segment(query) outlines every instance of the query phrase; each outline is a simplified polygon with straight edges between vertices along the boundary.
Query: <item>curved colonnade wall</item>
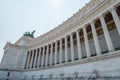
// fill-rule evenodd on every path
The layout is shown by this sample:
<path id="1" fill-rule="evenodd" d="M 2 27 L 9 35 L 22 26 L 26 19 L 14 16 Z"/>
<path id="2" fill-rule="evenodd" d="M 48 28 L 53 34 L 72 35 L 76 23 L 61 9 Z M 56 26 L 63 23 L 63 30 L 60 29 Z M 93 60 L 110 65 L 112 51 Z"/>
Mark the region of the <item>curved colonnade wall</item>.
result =
<path id="1" fill-rule="evenodd" d="M 39 70 L 45 71 L 45 74 L 43 73 L 45 75 L 49 73 L 49 74 L 56 73 L 64 73 L 64 71 L 68 73 L 69 75 L 69 70 L 72 69 L 75 69 L 72 71 L 77 71 L 76 69 L 77 67 L 78 71 L 81 66 L 78 65 L 85 65 L 83 64 L 78 64 L 80 63 L 93 61 L 90 59 L 97 60 L 93 58 L 96 57 L 106 56 L 111 53 L 115 53 L 115 51 L 119 51 L 120 49 L 120 7 L 119 0 L 114 1 L 112 0 L 100 0 L 97 2 L 98 0 L 93 0 L 90 2 L 79 12 L 74 15 L 68 20 L 62 24 L 58 27 L 57 27 L 53 30 L 41 36 L 34 40 L 32 41 L 37 42 L 32 44 L 35 44 L 31 46 L 27 52 L 27 54 L 25 66 L 24 68 L 29 71 L 30 70 Z M 80 17 L 80 13 L 83 14 L 81 18 Z M 39 47 L 34 48 L 33 49 L 34 45 Z M 90 11 L 89 12 L 88 14 L 86 10 Z M 38 42 L 38 41 L 41 41 L 39 45 Z M 88 7 L 93 7 L 93 9 L 92 9 Z M 88 68 L 90 67 L 86 66 L 85 69 L 88 67 Z M 68 68 L 71 66 L 73 66 L 70 68 L 70 69 Z M 76 68 L 73 68 L 74 67 L 76 66 Z M 42 40 L 37 40 L 40 39 Z M 63 71 L 58 71 L 61 70 Z M 82 71 L 85 72 L 87 71 Z M 78 16 L 79 14 L 79 18 Z"/>
<path id="2" fill-rule="evenodd" d="M 41 75 L 45 77 L 49 77 L 50 75 L 54 75 L 54 77 L 57 77 L 64 74 L 64 76 L 68 77 L 69 76 L 73 76 L 74 73 L 79 73 L 79 75 L 85 75 L 90 74 L 95 70 L 99 71 L 101 74 L 106 73 L 112 73 L 116 74 L 120 72 L 119 64 L 120 56 L 120 1 L 118 0 L 92 0 L 70 18 L 62 24 L 47 33 L 42 35 L 39 37 L 31 39 L 26 38 L 22 43 L 22 39 L 18 40 L 15 44 L 16 45 L 22 46 L 23 54 L 24 52 L 23 57 L 16 56 L 20 59 L 16 63 L 15 69 L 22 71 L 21 75 L 23 78 L 26 77 L 40 77 Z M 21 50 L 21 47 L 17 48 Z M 5 59 L 3 59 L 4 63 Z M 20 67 L 22 64 L 22 68 Z"/>

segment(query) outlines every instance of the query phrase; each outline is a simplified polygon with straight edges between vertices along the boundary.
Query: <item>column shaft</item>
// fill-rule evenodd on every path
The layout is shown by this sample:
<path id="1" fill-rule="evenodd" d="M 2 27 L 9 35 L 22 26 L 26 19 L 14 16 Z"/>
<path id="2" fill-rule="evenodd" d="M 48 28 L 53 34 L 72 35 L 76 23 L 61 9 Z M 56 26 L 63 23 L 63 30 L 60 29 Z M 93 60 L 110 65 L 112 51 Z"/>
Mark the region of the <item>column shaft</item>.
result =
<path id="1" fill-rule="evenodd" d="M 49 49 L 49 45 L 47 45 L 47 49 L 46 58 L 46 67 L 48 63 L 48 55 Z"/>
<path id="2" fill-rule="evenodd" d="M 106 25 L 103 15 L 100 16 L 101 25 L 103 29 L 103 31 L 107 45 L 109 52 L 114 51 L 114 49 L 111 38 L 109 34 L 109 32 Z"/>
<path id="3" fill-rule="evenodd" d="M 83 58 L 82 57 L 81 45 L 80 40 L 79 31 L 78 30 L 76 31 L 77 43 L 78 55 L 79 59 Z"/>
<path id="4" fill-rule="evenodd" d="M 34 50 L 32 50 L 31 62 L 30 63 L 30 68 L 32 68 L 33 62 Z"/>
<path id="5" fill-rule="evenodd" d="M 73 40 L 73 36 L 74 35 L 70 34 L 70 38 L 71 48 L 71 61 L 74 61 L 74 47 Z"/>
<path id="6" fill-rule="evenodd" d="M 36 67 L 37 57 L 37 50 L 36 48 L 35 56 L 34 63 L 34 67 L 33 65 L 34 69 Z"/>
<path id="7" fill-rule="evenodd" d="M 87 57 L 90 57 L 91 55 L 89 45 L 88 38 L 87 34 L 86 29 L 84 26 L 83 31 L 84 36 L 85 46 Z"/>
<path id="8" fill-rule="evenodd" d="M 110 9 L 111 15 L 112 13 L 113 19 L 114 21 L 119 34 L 120 36 L 120 20 L 117 14 L 115 9 L 114 8 L 114 7 Z"/>
<path id="9" fill-rule="evenodd" d="M 42 57 L 41 66 L 42 68 L 44 63 L 44 59 L 45 55 L 44 57 L 45 53 L 45 46 L 43 46 Z"/>
<path id="10" fill-rule="evenodd" d="M 53 49 L 53 44 L 51 42 L 51 48 L 50 59 L 50 65 L 52 65 L 52 61 Z"/>
<path id="11" fill-rule="evenodd" d="M 100 55 L 101 53 L 99 42 L 98 37 L 96 32 L 94 23 L 93 22 L 89 23 L 91 24 L 91 26 L 93 37 L 94 42 L 97 55 Z"/>
<path id="12" fill-rule="evenodd" d="M 60 39 L 60 55 L 59 60 L 61 61 L 59 61 L 61 65 L 62 61 L 62 39 Z"/>
<path id="13" fill-rule="evenodd" d="M 27 56 L 28 56 L 27 62 L 26 69 L 28 69 L 30 60 L 30 53 L 29 51 Z"/>
<path id="14" fill-rule="evenodd" d="M 38 59 L 37 68 L 41 67 L 40 66 L 40 62 L 41 54 L 41 47 L 39 50 Z"/>
<path id="15" fill-rule="evenodd" d="M 29 54 L 28 51 L 25 59 L 24 69 L 28 68 L 27 67 L 28 57 Z"/>
<path id="16" fill-rule="evenodd" d="M 31 63 L 32 51 L 30 51 L 30 57 L 28 65 L 29 70 L 30 69 Z"/>
<path id="17" fill-rule="evenodd" d="M 68 62 L 68 48 L 67 41 L 67 37 L 65 37 L 65 62 Z"/>
<path id="18" fill-rule="evenodd" d="M 54 64 L 58 63 L 57 62 L 57 40 L 55 43 L 55 51 L 54 60 Z"/>

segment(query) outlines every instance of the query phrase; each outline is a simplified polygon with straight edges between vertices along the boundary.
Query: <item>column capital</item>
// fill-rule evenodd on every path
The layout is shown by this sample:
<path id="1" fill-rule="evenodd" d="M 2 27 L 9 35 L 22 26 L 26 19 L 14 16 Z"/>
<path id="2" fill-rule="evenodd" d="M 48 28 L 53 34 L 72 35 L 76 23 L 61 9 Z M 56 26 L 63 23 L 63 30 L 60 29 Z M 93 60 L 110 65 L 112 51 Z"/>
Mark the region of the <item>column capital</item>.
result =
<path id="1" fill-rule="evenodd" d="M 99 18 L 103 18 L 105 16 L 102 14 L 97 17 Z"/>
<path id="2" fill-rule="evenodd" d="M 63 40 L 63 38 L 60 38 L 59 41 Z"/>
<path id="3" fill-rule="evenodd" d="M 82 27 L 82 29 L 86 29 L 87 26 L 83 26 L 85 27 Z"/>
<path id="4" fill-rule="evenodd" d="M 82 28 L 84 32 L 85 29 L 86 31 L 86 26 L 85 26 Z"/>
<path id="5" fill-rule="evenodd" d="M 104 18 L 105 16 L 105 14 L 102 14 L 97 17 L 99 18 Z"/>
<path id="6" fill-rule="evenodd" d="M 55 42 L 55 45 L 57 45 L 58 41 L 57 39 Z"/>
<path id="7" fill-rule="evenodd" d="M 67 36 L 64 36 L 64 38 L 68 38 L 69 35 L 65 35 Z"/>
<path id="8" fill-rule="evenodd" d="M 46 45 L 48 49 L 49 45 L 49 44 Z"/>
<path id="9" fill-rule="evenodd" d="M 75 32 L 71 32 L 70 35 L 73 35 L 74 33 Z"/>
<path id="10" fill-rule="evenodd" d="M 95 23 L 95 20 L 93 20 L 89 22 L 90 25 Z"/>
<path id="11" fill-rule="evenodd" d="M 110 12 L 115 10 L 115 7 L 111 7 L 109 10 Z"/>
<path id="12" fill-rule="evenodd" d="M 81 30 L 78 29 L 74 32 L 79 32 Z"/>
<path id="13" fill-rule="evenodd" d="M 72 36 L 74 32 L 72 32 L 68 35 Z"/>
<path id="14" fill-rule="evenodd" d="M 46 45 L 41 46 L 44 48 L 45 48 Z"/>
<path id="15" fill-rule="evenodd" d="M 51 42 L 50 45 L 53 45 L 53 42 Z"/>
<path id="16" fill-rule="evenodd" d="M 92 24 L 93 22 L 94 21 L 90 21 L 89 24 Z"/>
<path id="17" fill-rule="evenodd" d="M 54 43 L 58 43 L 59 41 L 60 40 L 56 40 L 55 42 L 54 40 Z"/>

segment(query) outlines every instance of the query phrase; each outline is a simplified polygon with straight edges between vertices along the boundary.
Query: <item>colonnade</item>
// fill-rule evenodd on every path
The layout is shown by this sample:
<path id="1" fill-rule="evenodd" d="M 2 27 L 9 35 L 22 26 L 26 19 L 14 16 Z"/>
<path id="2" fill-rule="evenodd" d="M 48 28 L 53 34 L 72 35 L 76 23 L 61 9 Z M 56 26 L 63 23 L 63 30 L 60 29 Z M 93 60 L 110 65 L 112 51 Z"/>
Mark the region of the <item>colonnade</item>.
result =
<path id="1" fill-rule="evenodd" d="M 105 39 L 105 41 L 107 48 L 108 52 L 110 52 L 115 51 L 116 47 L 115 48 L 114 43 L 111 38 L 110 33 L 110 31 L 111 27 L 109 30 L 108 27 L 107 20 L 105 20 L 105 14 L 101 14 L 99 17 L 94 20 L 91 20 L 88 24 L 77 30 L 73 32 L 72 32 L 68 35 L 67 35 L 60 39 L 47 45 L 42 46 L 36 49 L 31 50 L 27 52 L 27 56 L 26 60 L 25 69 L 38 68 L 39 68 L 61 64 L 69 62 L 74 62 L 76 60 L 79 60 L 83 59 L 84 57 L 87 58 L 91 57 L 92 55 L 89 42 L 91 38 L 92 40 L 93 38 L 93 44 L 95 47 L 95 52 L 96 56 L 102 55 L 103 53 L 102 49 L 101 48 L 99 37 L 101 35 L 103 35 Z M 109 10 L 110 15 L 112 15 L 112 24 L 115 24 L 115 26 L 111 26 L 116 28 L 112 28 L 118 30 L 117 31 L 119 36 L 117 37 L 120 37 L 120 14 L 117 13 L 117 7 L 113 7 Z M 85 51 L 84 53 L 82 48 L 84 44 Z M 76 45 L 77 49 L 76 53 L 75 52 L 75 47 Z M 79 57 L 76 59 L 75 57 L 76 54 Z M 102 30 L 100 33 L 97 31 Z M 99 23 L 97 25 L 97 19 Z M 120 10 L 119 7 L 118 10 Z M 98 25 L 100 26 L 97 26 Z M 84 55 L 86 56 L 83 56 Z"/>

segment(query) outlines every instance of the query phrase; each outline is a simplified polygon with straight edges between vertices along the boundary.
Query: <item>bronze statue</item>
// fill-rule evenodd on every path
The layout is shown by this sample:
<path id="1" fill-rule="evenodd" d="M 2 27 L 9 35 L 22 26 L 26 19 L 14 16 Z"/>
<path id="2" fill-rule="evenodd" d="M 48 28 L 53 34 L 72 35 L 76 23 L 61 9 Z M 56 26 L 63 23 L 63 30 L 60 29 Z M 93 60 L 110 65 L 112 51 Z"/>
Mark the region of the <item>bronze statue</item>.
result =
<path id="1" fill-rule="evenodd" d="M 34 38 L 34 34 L 36 30 L 35 30 L 31 32 L 26 32 L 22 35 L 27 36 L 33 38 Z"/>

